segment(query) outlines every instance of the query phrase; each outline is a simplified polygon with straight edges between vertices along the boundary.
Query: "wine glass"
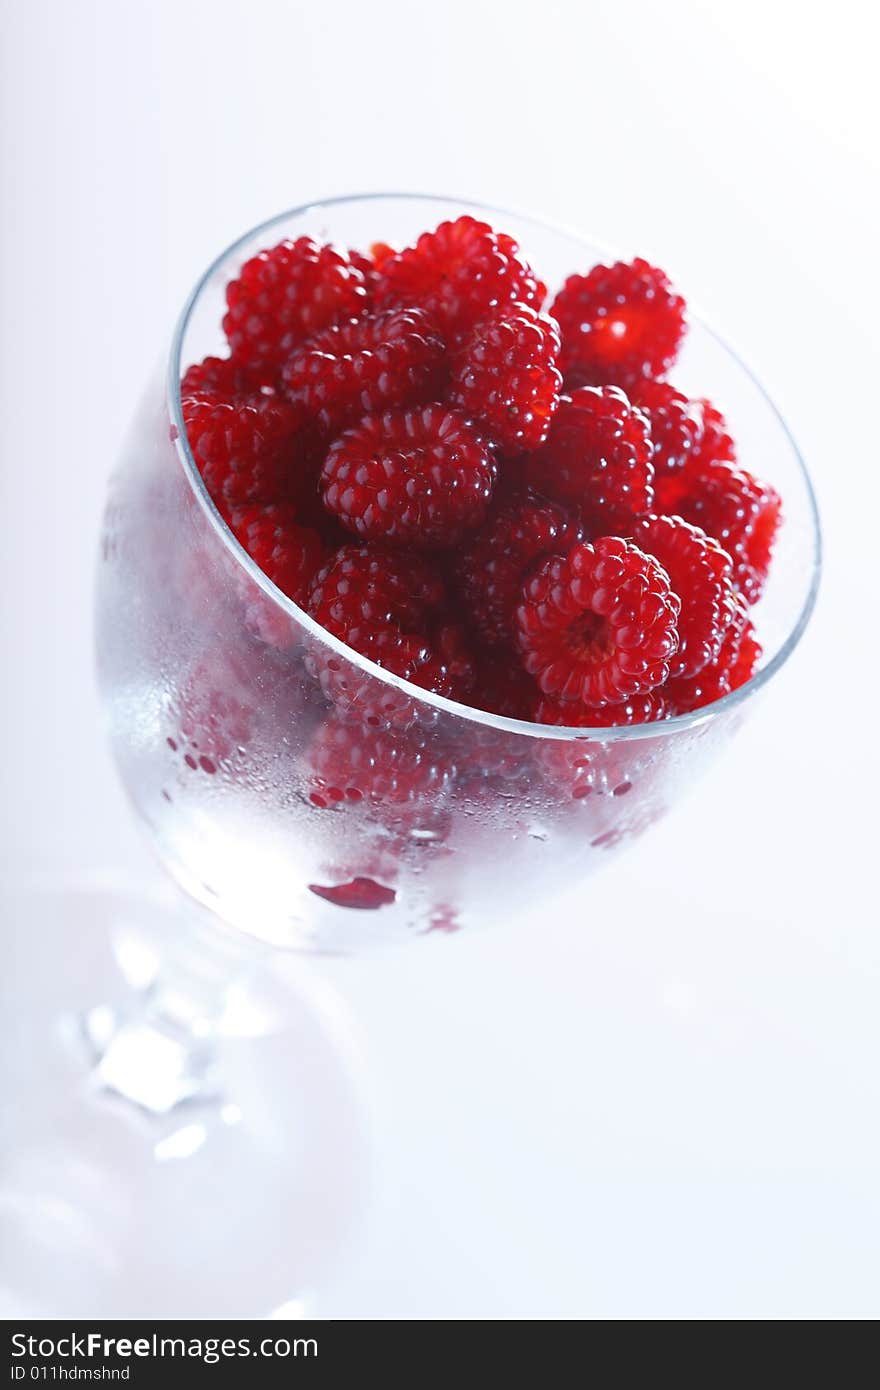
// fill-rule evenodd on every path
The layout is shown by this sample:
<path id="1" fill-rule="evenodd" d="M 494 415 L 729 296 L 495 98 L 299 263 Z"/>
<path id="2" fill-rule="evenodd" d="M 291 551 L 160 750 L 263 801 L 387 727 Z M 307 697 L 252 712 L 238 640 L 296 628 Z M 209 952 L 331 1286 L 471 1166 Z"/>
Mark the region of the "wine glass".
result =
<path id="1" fill-rule="evenodd" d="M 756 620 L 764 661 L 749 683 L 713 705 L 657 724 L 596 730 L 547 727 L 489 714 L 407 684 L 339 642 L 275 587 L 236 541 L 205 489 L 186 440 L 179 385 L 184 367 L 224 348 L 220 326 L 225 285 L 249 256 L 281 239 L 306 235 L 360 249 L 380 240 L 406 245 L 426 228 L 469 211 L 514 235 L 552 289 L 605 254 L 587 239 L 520 214 L 432 196 L 378 195 L 335 199 L 292 210 L 254 229 L 219 256 L 196 285 L 180 317 L 167 360 L 146 392 L 109 488 L 97 584 L 97 669 L 113 752 L 131 804 L 190 910 L 186 913 L 113 903 L 107 919 L 149 915 L 162 948 L 140 986 L 82 1012 L 80 1031 L 104 1096 L 125 1112 L 177 1139 L 179 1154 L 138 1188 L 142 1233 L 171 1218 L 180 1233 L 200 1230 L 217 1203 L 237 1209 L 237 1249 L 235 1279 L 256 1281 L 265 1303 L 282 1303 L 303 1275 L 264 1212 L 283 1210 L 290 1193 L 279 1161 L 285 1145 L 278 1115 L 299 1135 L 328 1113 L 329 1097 L 288 1114 L 299 1071 L 283 1041 L 261 1069 L 235 1067 L 234 1048 L 217 1046 L 237 975 L 263 969 L 266 954 L 245 941 L 290 952 L 340 954 L 507 921 L 591 873 L 663 815 L 728 741 L 801 637 L 813 607 L 819 572 L 819 529 L 810 481 L 785 423 L 754 376 L 709 327 L 693 321 L 674 378 L 682 390 L 723 404 L 746 464 L 778 487 L 786 517 Z M 227 1308 L 228 1272 L 214 1265 L 200 1276 L 204 1307 Z M 169 1308 L 157 1262 L 148 1282 L 156 1310 Z M 79 1192 L 76 1199 L 94 1223 L 101 1194 Z M 189 1123 L 200 1131 L 192 1154 L 180 1134 Z M 266 1145 L 266 1116 L 273 1113 L 273 1148 Z"/>

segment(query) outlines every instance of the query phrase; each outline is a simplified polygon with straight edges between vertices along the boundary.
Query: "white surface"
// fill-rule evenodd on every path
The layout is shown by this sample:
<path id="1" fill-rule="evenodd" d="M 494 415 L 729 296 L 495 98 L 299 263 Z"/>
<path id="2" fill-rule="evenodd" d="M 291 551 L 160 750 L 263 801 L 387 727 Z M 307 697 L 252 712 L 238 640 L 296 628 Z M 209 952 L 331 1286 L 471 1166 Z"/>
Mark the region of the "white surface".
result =
<path id="1" fill-rule="evenodd" d="M 284 981 L 269 973 L 270 960 L 251 957 L 219 1020 L 213 1056 L 183 1048 L 175 1029 L 113 1010 L 131 999 L 122 981 L 147 987 L 181 936 L 174 894 L 118 893 L 106 881 L 89 892 L 85 885 L 0 898 L 0 914 L 8 910 L 0 991 L 5 1044 L 0 1051 L 0 1116 L 12 1123 L 0 1155 L 0 1318 L 63 1316 L 83 1321 L 133 1315 L 146 1319 L 262 1317 L 331 1272 L 350 1249 L 370 1187 L 369 1075 L 362 1075 L 361 1048 L 334 993 L 301 968 Z M 220 1091 L 213 1105 L 173 1105 L 183 1077 L 212 1085 L 214 1063 Z M 219 967 L 228 948 L 214 935 Z M 88 1044 L 80 1024 L 88 1016 Z"/>
<path id="2" fill-rule="evenodd" d="M 130 409 L 184 295 L 208 256 L 264 215 L 315 196 L 382 186 L 449 191 L 524 205 L 658 260 L 756 365 L 777 395 L 815 473 L 827 535 L 827 573 L 813 629 L 721 767 L 672 818 L 557 913 L 483 938 L 430 940 L 420 951 L 333 966 L 332 975 L 368 1041 L 368 1061 L 383 1090 L 378 1132 L 381 1174 L 363 1247 L 314 1305 L 323 1316 L 876 1316 L 880 1311 L 878 984 L 875 866 L 877 739 L 877 238 L 878 118 L 867 6 L 735 5 L 445 3 L 429 15 L 412 4 L 302 6 L 296 3 L 14 0 L 3 8 L 3 319 L 0 408 L 3 449 L 4 797 L 3 874 L 147 863 L 103 746 L 91 679 L 90 586 L 102 488 Z"/>

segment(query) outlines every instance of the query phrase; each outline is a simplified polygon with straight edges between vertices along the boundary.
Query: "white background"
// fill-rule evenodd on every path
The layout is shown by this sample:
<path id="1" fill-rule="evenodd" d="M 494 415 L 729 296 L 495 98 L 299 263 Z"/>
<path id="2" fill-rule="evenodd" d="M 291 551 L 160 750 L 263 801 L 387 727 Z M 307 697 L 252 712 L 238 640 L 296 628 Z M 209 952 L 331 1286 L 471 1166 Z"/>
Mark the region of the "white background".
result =
<path id="1" fill-rule="evenodd" d="M 875 41 L 864 4 L 560 3 L 294 3 L 289 0 L 7 0 L 2 6 L 2 522 L 4 875 L 121 866 L 140 874 L 149 860 L 127 815 L 99 730 L 91 672 L 90 577 L 104 481 L 136 396 L 200 267 L 239 232 L 279 209 L 325 195 L 383 187 L 451 192 L 522 206 L 659 261 L 757 367 L 782 406 L 815 474 L 826 531 L 827 569 L 818 611 L 805 642 L 716 773 L 662 827 L 563 905 L 505 933 L 429 940 L 420 950 L 335 965 L 331 975 L 362 1033 L 378 1091 L 376 1192 L 357 1248 L 312 1305 L 323 1316 L 405 1317 L 876 1316 L 880 1310 L 876 830 L 878 651 L 878 125 Z"/>

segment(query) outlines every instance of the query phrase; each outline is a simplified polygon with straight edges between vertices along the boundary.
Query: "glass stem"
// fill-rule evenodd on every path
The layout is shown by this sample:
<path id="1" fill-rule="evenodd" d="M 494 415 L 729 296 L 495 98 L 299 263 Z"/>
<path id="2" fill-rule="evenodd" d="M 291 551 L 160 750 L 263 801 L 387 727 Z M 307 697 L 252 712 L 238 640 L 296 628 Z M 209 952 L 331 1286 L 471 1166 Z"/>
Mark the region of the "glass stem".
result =
<path id="1" fill-rule="evenodd" d="M 94 1086 L 155 1115 L 164 1115 L 179 1105 L 215 1101 L 222 1095 L 217 1063 L 218 1035 L 231 988 L 246 978 L 265 954 L 258 945 L 189 902 L 178 918 L 180 929 L 147 982 L 112 1004 L 103 1003 L 88 1010 L 80 1019 L 81 1031 L 88 1047 Z"/>

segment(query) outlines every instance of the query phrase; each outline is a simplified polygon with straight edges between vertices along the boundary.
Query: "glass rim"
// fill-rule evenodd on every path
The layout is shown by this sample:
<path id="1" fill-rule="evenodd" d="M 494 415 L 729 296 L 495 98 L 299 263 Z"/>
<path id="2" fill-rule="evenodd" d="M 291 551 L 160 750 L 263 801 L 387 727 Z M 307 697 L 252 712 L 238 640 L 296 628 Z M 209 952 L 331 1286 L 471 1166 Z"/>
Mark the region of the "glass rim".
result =
<path id="1" fill-rule="evenodd" d="M 326 630 L 268 578 L 236 538 L 210 496 L 191 452 L 183 419 L 181 385 L 181 352 L 194 307 L 214 274 L 248 243 L 297 216 L 345 204 L 388 201 L 420 201 L 451 205 L 501 219 L 508 217 L 585 243 L 587 236 L 578 230 L 523 211 L 443 194 L 392 191 L 335 196 L 311 201 L 272 216 L 235 239 L 210 262 L 187 297 L 174 330 L 168 364 L 167 397 L 176 450 L 191 489 L 220 540 L 235 561 L 278 608 L 303 627 L 316 640 L 375 679 L 399 689 L 419 703 L 501 732 L 559 741 L 591 740 L 604 742 L 665 737 L 710 723 L 719 716 L 743 705 L 769 683 L 796 649 L 815 607 L 822 566 L 822 537 L 816 496 L 806 464 L 783 415 L 752 368 L 697 312 L 689 315 L 715 341 L 749 379 L 776 418 L 796 460 L 806 492 L 812 526 L 812 564 L 806 596 L 790 632 L 773 657 L 737 690 L 695 711 L 654 722 L 612 727 L 554 726 L 516 719 L 485 711 L 426 690 L 384 669 Z"/>

